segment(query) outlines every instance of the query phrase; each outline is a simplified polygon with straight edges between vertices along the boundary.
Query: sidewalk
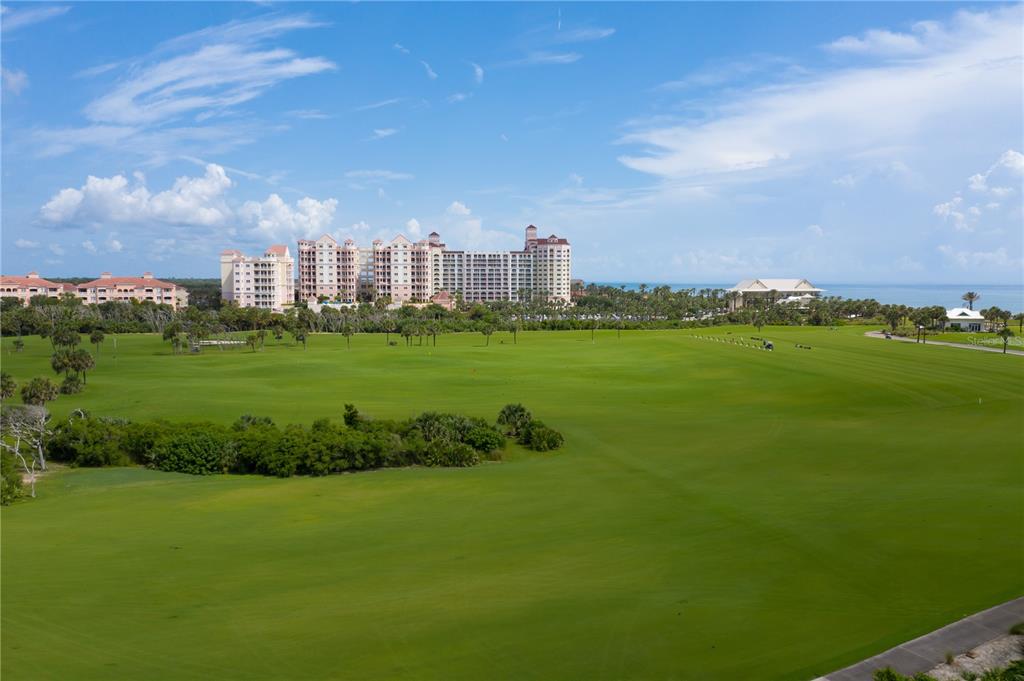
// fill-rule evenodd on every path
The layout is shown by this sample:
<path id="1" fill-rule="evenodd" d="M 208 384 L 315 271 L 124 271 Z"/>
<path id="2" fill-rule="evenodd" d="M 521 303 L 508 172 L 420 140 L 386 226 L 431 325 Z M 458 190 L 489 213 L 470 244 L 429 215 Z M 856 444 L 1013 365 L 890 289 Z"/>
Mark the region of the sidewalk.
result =
<path id="1" fill-rule="evenodd" d="M 907 675 L 929 670 L 944 662 L 946 652 L 958 654 L 974 648 L 983 643 L 1007 634 L 1011 626 L 1024 621 L 1024 596 L 967 617 L 930 633 L 851 666 L 818 678 L 813 681 L 871 681 L 874 671 L 888 666 L 901 673 Z"/>
<path id="2" fill-rule="evenodd" d="M 978 345 L 970 345 L 954 343 L 942 341 L 927 341 L 926 345 L 935 345 L 998 353 L 1003 354 L 1002 349 Z M 865 336 L 874 338 L 885 339 L 884 333 L 878 332 L 866 332 Z M 905 342 L 916 343 L 916 339 L 894 336 L 890 340 Z M 1006 354 L 1024 356 L 1024 351 L 1007 349 Z"/>

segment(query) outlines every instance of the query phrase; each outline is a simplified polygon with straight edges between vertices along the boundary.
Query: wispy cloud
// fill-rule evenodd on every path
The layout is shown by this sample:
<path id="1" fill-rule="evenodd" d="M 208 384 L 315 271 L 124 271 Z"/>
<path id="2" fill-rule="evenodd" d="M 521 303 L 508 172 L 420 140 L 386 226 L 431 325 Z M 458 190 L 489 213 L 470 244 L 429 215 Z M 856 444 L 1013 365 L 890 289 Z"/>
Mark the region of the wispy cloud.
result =
<path id="1" fill-rule="evenodd" d="M 360 169 L 345 172 L 345 177 L 351 179 L 357 179 L 369 181 L 391 181 L 410 180 L 415 178 L 412 174 L 379 169 Z"/>
<path id="2" fill-rule="evenodd" d="M 985 119 L 991 124 L 1017 115 L 1021 93 L 1020 70 L 1020 6 L 978 13 L 959 13 L 951 23 L 943 48 L 918 58 L 827 72 L 789 84 L 728 93 L 698 121 L 638 123 L 619 142 L 644 146 L 644 153 L 619 157 L 627 167 L 667 179 L 675 179 L 727 174 L 757 176 L 750 171 L 788 171 L 806 164 L 851 157 L 881 149 L 931 144 L 956 121 L 966 129 Z"/>
<path id="3" fill-rule="evenodd" d="M 456 103 L 464 101 L 472 97 L 472 93 L 458 92 L 450 95 L 445 99 L 450 103 Z"/>
<path id="4" fill-rule="evenodd" d="M 438 74 L 433 70 L 429 63 L 424 60 L 419 60 L 425 70 L 426 74 L 429 79 L 433 80 L 438 78 Z"/>
<path id="5" fill-rule="evenodd" d="M 557 44 L 566 44 L 584 42 L 599 40 L 612 36 L 616 32 L 614 28 L 605 28 L 595 27 L 593 28 L 581 28 L 563 31 L 556 31 L 550 42 Z"/>
<path id="6" fill-rule="evenodd" d="M 379 129 L 374 129 L 372 137 L 369 139 L 374 140 L 383 139 L 397 134 L 400 130 L 393 128 L 381 128 Z"/>
<path id="7" fill-rule="evenodd" d="M 474 78 L 475 82 L 479 85 L 483 82 L 485 74 L 484 70 L 478 63 L 471 62 L 471 66 L 473 70 Z"/>
<path id="8" fill-rule="evenodd" d="M 0 26 L 5 34 L 16 30 L 60 16 L 68 12 L 71 8 L 70 6 L 30 5 L 19 5 L 17 9 L 8 5 L 3 5 L 0 17 Z"/>
<path id="9" fill-rule="evenodd" d="M 249 143 L 270 129 L 268 125 L 245 119 L 242 106 L 283 81 L 337 69 L 335 63 L 320 57 L 302 57 L 287 49 L 266 45 L 266 41 L 288 31 L 322 25 L 305 15 L 271 15 L 213 26 L 166 41 L 145 57 L 118 65 L 125 73 L 111 89 L 87 104 L 83 111 L 90 124 L 79 127 L 34 130 L 31 134 L 38 156 L 60 155 L 85 146 L 119 146 L 159 159 L 190 153 L 209 153 Z M 234 119 L 229 126 L 213 122 L 229 113 Z"/>
<path id="10" fill-rule="evenodd" d="M 562 52 L 532 51 L 521 58 L 505 62 L 504 65 L 509 66 L 561 65 L 574 63 L 582 58 L 582 54 L 575 52 Z"/>
<path id="11" fill-rule="evenodd" d="M 410 54 L 410 50 L 399 43 L 395 42 L 392 47 L 397 51 L 404 54 Z"/>
<path id="12" fill-rule="evenodd" d="M 317 109 L 303 109 L 288 111 L 287 115 L 295 118 L 304 119 L 328 119 L 332 117 L 324 112 Z"/>
<path id="13" fill-rule="evenodd" d="M 357 112 L 371 110 L 389 106 L 397 104 L 403 101 L 401 98 L 392 98 L 371 103 L 354 108 L 353 111 Z"/>
<path id="14" fill-rule="evenodd" d="M 2 88 L 18 96 L 28 86 L 29 82 L 28 76 L 24 71 L 16 69 L 8 69 L 5 67 L 0 67 L 0 80 L 2 80 Z"/>
<path id="15" fill-rule="evenodd" d="M 73 77 L 80 78 L 91 78 L 111 71 L 121 66 L 123 62 L 110 62 L 101 64 L 83 69 L 75 73 Z"/>

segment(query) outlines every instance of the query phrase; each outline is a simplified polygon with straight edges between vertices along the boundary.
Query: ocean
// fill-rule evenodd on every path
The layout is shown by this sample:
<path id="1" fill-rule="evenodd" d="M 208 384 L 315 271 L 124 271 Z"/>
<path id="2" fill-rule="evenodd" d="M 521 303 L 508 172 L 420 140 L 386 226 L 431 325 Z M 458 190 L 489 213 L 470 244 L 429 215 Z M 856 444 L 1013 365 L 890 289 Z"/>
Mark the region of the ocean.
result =
<path id="1" fill-rule="evenodd" d="M 824 296 L 837 296 L 847 299 L 874 299 L 883 304 L 901 304 L 914 307 L 940 305 L 949 308 L 965 305 L 961 298 L 965 291 L 979 292 L 980 298 L 973 304 L 977 310 L 995 306 L 1014 312 L 1024 311 L 1024 285 L 976 285 L 964 284 L 950 285 L 904 284 L 820 284 L 814 283 L 824 290 Z M 647 283 L 648 287 L 668 285 L 673 290 L 715 288 L 727 289 L 733 286 L 734 282 L 729 284 L 717 283 Z M 619 287 L 624 285 L 627 290 L 636 290 L 640 282 L 593 282 L 602 285 Z"/>

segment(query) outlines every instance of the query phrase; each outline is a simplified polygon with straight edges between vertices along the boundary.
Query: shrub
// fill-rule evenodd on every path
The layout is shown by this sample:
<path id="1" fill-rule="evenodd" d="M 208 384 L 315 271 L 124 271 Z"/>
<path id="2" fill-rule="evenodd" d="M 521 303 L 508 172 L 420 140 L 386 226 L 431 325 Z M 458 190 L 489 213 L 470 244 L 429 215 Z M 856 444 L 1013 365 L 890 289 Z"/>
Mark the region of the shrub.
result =
<path id="1" fill-rule="evenodd" d="M 23 495 L 21 471 L 14 456 L 6 452 L 0 453 L 0 505 L 8 505 Z"/>
<path id="2" fill-rule="evenodd" d="M 76 374 L 72 374 L 65 377 L 60 386 L 59 390 L 61 394 L 77 394 L 83 390 L 83 384 L 81 378 Z"/>
<path id="3" fill-rule="evenodd" d="M 1024 622 L 1013 625 L 1009 630 L 1010 635 L 1024 635 Z"/>
<path id="4" fill-rule="evenodd" d="M 465 436 L 465 443 L 469 445 L 478 452 L 485 453 L 490 453 L 503 448 L 505 444 L 505 437 L 495 427 L 488 425 L 480 425 L 471 429 Z"/>
<path id="5" fill-rule="evenodd" d="M 131 462 L 121 446 L 122 435 L 127 426 L 125 422 L 114 419 L 93 418 L 87 416 L 83 418 L 74 418 L 57 426 L 48 444 L 48 454 L 52 460 L 64 462 L 74 466 L 95 467 L 125 465 Z"/>
<path id="6" fill-rule="evenodd" d="M 544 425 L 541 421 L 533 420 L 527 427 L 520 437 L 520 443 L 532 450 L 537 451 L 548 451 L 560 448 L 564 442 L 563 436 L 557 431 Z"/>
<path id="7" fill-rule="evenodd" d="M 497 423 L 505 427 L 505 433 L 514 437 L 519 437 L 528 426 L 532 419 L 530 412 L 521 404 L 507 404 L 501 410 L 497 418 Z"/>
<path id="8" fill-rule="evenodd" d="M 49 379 L 44 377 L 37 377 L 32 379 L 21 387 L 21 393 L 22 399 L 25 404 L 37 406 L 43 406 L 47 402 L 56 399 L 58 392 L 58 386 Z"/>
<path id="9" fill-rule="evenodd" d="M 466 467 L 473 466 L 479 463 L 480 457 L 477 451 L 467 444 L 461 443 L 449 443 L 442 440 L 434 440 L 427 445 L 424 460 L 424 465 L 442 467 Z"/>
<path id="10" fill-rule="evenodd" d="M 221 472 L 228 467 L 229 452 L 228 441 L 221 430 L 211 424 L 184 424 L 158 441 L 153 450 L 152 460 L 155 467 L 161 470 L 203 475 Z"/>
<path id="11" fill-rule="evenodd" d="M 167 435 L 173 428 L 168 422 L 163 421 L 129 423 L 123 428 L 121 436 L 121 447 L 128 458 L 136 464 L 153 465 L 153 456 L 156 444 L 159 440 Z"/>

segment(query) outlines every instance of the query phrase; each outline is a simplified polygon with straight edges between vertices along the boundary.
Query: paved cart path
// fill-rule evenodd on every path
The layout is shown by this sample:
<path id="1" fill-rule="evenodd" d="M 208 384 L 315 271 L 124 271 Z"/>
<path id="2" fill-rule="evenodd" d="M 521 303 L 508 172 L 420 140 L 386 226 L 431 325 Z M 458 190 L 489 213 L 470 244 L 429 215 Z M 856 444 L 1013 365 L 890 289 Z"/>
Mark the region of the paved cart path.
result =
<path id="1" fill-rule="evenodd" d="M 943 341 L 927 341 L 926 345 L 936 345 L 991 352 L 1002 354 L 1003 349 L 977 345 L 970 345 L 954 343 Z M 896 336 L 892 336 L 891 340 L 905 342 L 916 343 L 916 339 Z M 885 339 L 884 333 L 878 332 L 866 332 L 865 335 L 874 338 Z M 1024 351 L 1008 349 L 1006 353 L 1020 356 L 1024 356 Z"/>
<path id="2" fill-rule="evenodd" d="M 967 617 L 930 633 L 902 644 L 880 654 L 853 665 L 818 678 L 813 681 L 870 681 L 875 670 L 888 666 L 901 673 L 907 675 L 929 670 L 945 661 L 946 652 L 959 654 L 1006 634 L 1013 625 L 1024 621 L 1024 596 Z"/>

